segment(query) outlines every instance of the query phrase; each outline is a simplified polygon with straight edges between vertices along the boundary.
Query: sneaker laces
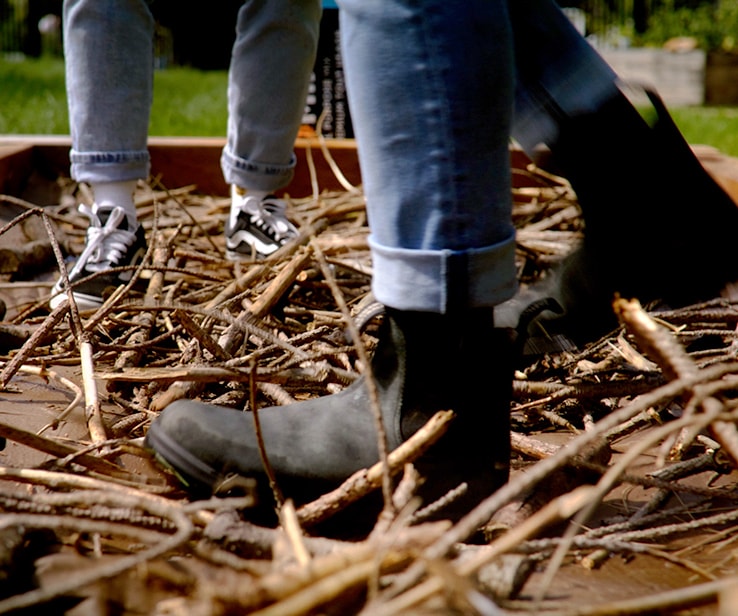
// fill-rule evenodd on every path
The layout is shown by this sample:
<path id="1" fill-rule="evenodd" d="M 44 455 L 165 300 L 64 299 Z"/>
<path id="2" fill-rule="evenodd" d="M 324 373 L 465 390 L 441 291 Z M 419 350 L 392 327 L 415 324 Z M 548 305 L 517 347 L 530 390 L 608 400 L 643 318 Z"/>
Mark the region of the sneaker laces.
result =
<path id="1" fill-rule="evenodd" d="M 99 215 L 86 205 L 82 204 L 77 209 L 89 218 L 90 224 L 87 230 L 85 248 L 78 258 L 68 277 L 72 277 L 85 269 L 92 272 L 97 272 L 106 270 L 116 266 L 122 259 L 129 247 L 134 243 L 136 236 L 133 231 L 119 228 L 119 226 L 126 216 L 125 211 L 119 207 L 114 207 L 109 210 L 109 215 L 103 225 Z"/>
<path id="2" fill-rule="evenodd" d="M 272 197 L 267 197 L 261 200 L 247 197 L 243 202 L 236 205 L 236 217 L 239 210 L 250 216 L 252 222 L 261 227 L 270 229 L 273 233 L 277 241 L 293 237 L 297 234 L 296 228 L 289 222 L 286 216 L 286 203 L 282 200 Z"/>

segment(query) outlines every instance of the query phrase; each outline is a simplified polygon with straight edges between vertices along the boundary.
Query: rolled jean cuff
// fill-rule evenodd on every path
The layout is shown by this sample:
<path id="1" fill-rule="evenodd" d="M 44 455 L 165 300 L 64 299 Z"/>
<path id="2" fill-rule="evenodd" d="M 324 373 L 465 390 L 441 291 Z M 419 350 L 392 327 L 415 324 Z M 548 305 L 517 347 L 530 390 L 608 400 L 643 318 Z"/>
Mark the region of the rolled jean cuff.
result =
<path id="1" fill-rule="evenodd" d="M 221 164 L 224 178 L 227 184 L 234 184 L 243 188 L 254 190 L 272 192 L 284 187 L 292 180 L 297 160 L 293 154 L 289 163 L 285 165 L 268 164 L 247 160 L 233 155 L 225 148 L 222 153 Z"/>
<path id="2" fill-rule="evenodd" d="M 463 251 L 441 250 L 422 250 L 391 248 L 378 245 L 370 235 L 369 242 L 372 254 L 373 272 L 373 291 L 377 300 L 390 307 L 400 310 L 446 313 L 461 309 L 496 306 L 512 297 L 518 289 L 515 264 L 515 240 L 514 236 L 498 244 L 480 249 L 470 249 Z"/>
<path id="3" fill-rule="evenodd" d="M 142 151 L 80 152 L 73 149 L 70 152 L 71 171 L 72 178 L 79 182 L 98 183 L 147 179 L 150 169 L 150 157 L 148 151 Z"/>

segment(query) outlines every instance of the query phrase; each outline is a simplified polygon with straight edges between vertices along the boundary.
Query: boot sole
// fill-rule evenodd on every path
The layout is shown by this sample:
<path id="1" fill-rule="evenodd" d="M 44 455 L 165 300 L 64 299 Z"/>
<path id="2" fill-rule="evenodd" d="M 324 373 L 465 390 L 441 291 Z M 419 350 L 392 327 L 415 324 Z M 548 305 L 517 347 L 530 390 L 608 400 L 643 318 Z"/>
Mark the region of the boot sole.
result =
<path id="1" fill-rule="evenodd" d="M 222 478 L 221 474 L 186 450 L 170 437 L 154 423 L 148 431 L 144 441 L 144 446 L 154 452 L 157 458 L 165 467 L 169 468 L 188 489 L 200 491 L 207 490 L 210 494 Z"/>

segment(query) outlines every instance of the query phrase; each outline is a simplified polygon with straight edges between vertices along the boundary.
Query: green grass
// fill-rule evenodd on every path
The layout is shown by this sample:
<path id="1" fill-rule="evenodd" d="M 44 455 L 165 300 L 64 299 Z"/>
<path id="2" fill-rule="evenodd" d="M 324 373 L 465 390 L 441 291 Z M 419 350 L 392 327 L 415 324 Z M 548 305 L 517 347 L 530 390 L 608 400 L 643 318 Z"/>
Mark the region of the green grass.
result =
<path id="1" fill-rule="evenodd" d="M 0 134 L 68 134 L 68 118 L 64 88 L 64 67 L 62 61 L 9 61 L 0 59 Z"/>
<path id="2" fill-rule="evenodd" d="M 154 100 L 151 113 L 150 134 L 160 136 L 225 136 L 227 123 L 227 73 L 223 71 L 200 71 L 184 68 L 172 68 L 155 72 Z"/>
<path id="3" fill-rule="evenodd" d="M 63 62 L 58 59 L 12 61 L 0 58 L 0 134 L 69 134 Z M 204 72 L 185 68 L 173 68 L 155 72 L 154 98 L 149 133 L 158 136 L 224 136 L 226 131 L 226 97 L 227 75 L 225 71 Z M 732 156 L 738 156 L 738 107 L 688 107 L 671 109 L 672 115 L 689 143 L 710 145 Z"/>
<path id="4" fill-rule="evenodd" d="M 0 58 L 0 134 L 69 134 L 68 117 L 63 62 L 59 59 L 20 60 L 16 61 Z M 154 100 L 151 115 L 149 134 L 160 136 L 225 136 L 227 115 L 226 102 L 227 75 L 225 71 L 200 71 L 183 68 L 175 68 L 155 72 Z"/>
<path id="5" fill-rule="evenodd" d="M 685 107 L 670 110 L 674 120 L 679 127 L 687 141 L 691 144 L 701 144 L 710 145 L 729 155 L 738 157 L 738 107 Z"/>

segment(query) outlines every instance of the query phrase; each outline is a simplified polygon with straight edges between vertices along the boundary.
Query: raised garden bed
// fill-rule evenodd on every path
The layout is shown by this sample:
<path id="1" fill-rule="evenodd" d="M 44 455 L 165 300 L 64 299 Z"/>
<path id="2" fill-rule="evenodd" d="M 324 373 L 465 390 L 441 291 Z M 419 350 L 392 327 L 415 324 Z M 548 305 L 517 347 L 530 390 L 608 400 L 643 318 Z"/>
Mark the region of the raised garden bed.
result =
<path id="1" fill-rule="evenodd" d="M 155 138 L 150 138 L 149 147 L 152 164 L 152 175 L 158 177 L 165 186 L 174 187 L 196 185 L 198 191 L 204 194 L 223 195 L 229 194 L 220 171 L 219 160 L 225 140 L 221 138 Z M 23 136 L 0 137 L 0 189 L 1 193 L 19 195 L 33 173 L 43 177 L 52 178 L 68 174 L 70 141 L 69 137 Z M 294 196 L 302 197 L 312 193 L 312 181 L 310 175 L 310 166 L 306 159 L 308 149 L 312 154 L 316 174 L 320 179 L 322 188 L 330 190 L 343 188 L 331 171 L 319 143 L 315 140 L 298 139 L 295 150 L 298 162 L 294 179 L 288 191 Z M 325 147 L 348 180 L 356 185 L 360 182 L 360 175 L 354 140 L 324 140 Z"/>
<path id="2" fill-rule="evenodd" d="M 6 274 L 2 288 L 12 305 L 0 326 L 1 436 L 9 441 L 0 458 L 0 573 L 0 613 L 19 606 L 80 616 L 114 610 L 123 614 L 329 613 L 342 614 L 475 613 L 496 603 L 508 614 L 688 614 L 704 616 L 735 613 L 736 461 L 728 438 L 734 421 L 736 304 L 719 299 L 700 306 L 649 314 L 635 304 L 622 303 L 622 329 L 583 347 L 520 362 L 510 411 L 513 419 L 513 471 L 510 483 L 477 512 L 485 522 L 508 501 L 515 503 L 486 530 L 487 545 L 468 542 L 478 525 L 410 523 L 411 502 L 393 521 L 378 520 L 372 534 L 349 515 L 339 523 L 329 515 L 335 504 L 346 505 L 366 482 L 298 506 L 279 531 L 252 523 L 250 501 L 190 504 L 176 483 L 140 447 L 140 439 L 155 413 L 172 398 L 194 396 L 239 408 L 249 407 L 253 383 L 259 407 L 337 390 L 361 372 L 355 352 L 341 334 L 343 316 L 323 273 L 328 271 L 350 307 L 358 305 L 370 289 L 371 267 L 366 240 L 368 233 L 353 142 L 330 147 L 348 187 L 322 162 L 318 144 L 311 145 L 317 182 L 309 181 L 307 143 L 298 143 L 299 172 L 290 188 L 290 213 L 306 233 L 305 239 L 265 262 L 234 265 L 223 258 L 222 222 L 229 204 L 217 164 L 223 141 L 179 142 L 152 140 L 153 174 L 162 180 L 138 186 L 139 213 L 153 247 L 148 264 L 155 274 L 143 288 L 126 288 L 96 313 L 50 315 L 44 302 L 54 270 Z M 514 219 L 519 230 L 519 264 L 527 282 L 545 274 L 575 246 L 583 230 L 575 195 L 565 180 L 540 171 L 514 149 Z M 74 215 L 74 203 L 85 193 L 65 178 L 68 140 L 0 142 L 0 175 L 11 222 L 25 211 L 18 199 L 41 193 L 59 242 L 71 253 L 80 250 L 85 222 Z M 670 422 L 694 428 L 710 409 L 718 413 L 692 440 L 678 441 L 685 451 L 681 459 L 665 457 L 665 445 L 687 437 L 680 429 L 668 435 Z M 0 237 L 0 246 L 44 239 L 45 225 L 17 223 Z M 717 152 L 702 153 L 727 186 L 733 182 L 734 166 Z M 592 510 L 568 544 L 562 522 L 591 505 Z M 686 410 L 711 386 L 710 404 L 690 417 Z M 674 364 L 693 376 L 668 379 Z M 412 571 L 428 574 L 427 583 L 416 586 Z M 371 325 L 362 336 L 369 349 L 374 343 Z M 249 323 L 248 336 L 238 336 L 240 321 Z M 379 473 L 371 472 L 367 483 L 376 488 Z M 339 541 L 349 529 L 354 541 Z M 555 572 L 548 585 L 545 570 Z"/>

